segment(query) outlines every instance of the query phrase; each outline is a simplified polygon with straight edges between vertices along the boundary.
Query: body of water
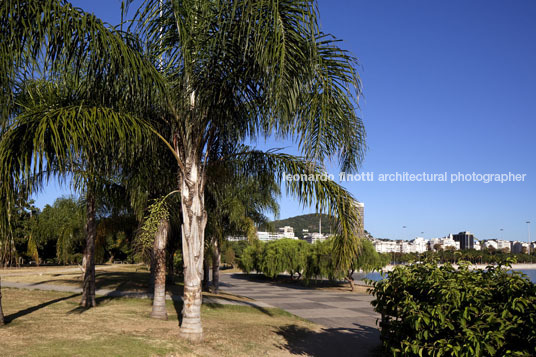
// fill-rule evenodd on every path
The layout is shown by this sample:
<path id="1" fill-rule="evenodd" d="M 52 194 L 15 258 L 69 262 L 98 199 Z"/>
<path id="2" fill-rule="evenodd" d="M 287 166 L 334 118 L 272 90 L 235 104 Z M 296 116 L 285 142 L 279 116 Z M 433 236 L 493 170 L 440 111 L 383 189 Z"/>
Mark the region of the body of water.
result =
<path id="1" fill-rule="evenodd" d="M 375 281 L 381 280 L 382 278 L 381 274 L 378 272 L 373 272 L 367 274 L 357 273 L 355 276 L 356 280 L 361 280 L 365 278 Z M 523 273 L 524 274 L 534 283 L 536 283 L 536 269 L 513 269 L 514 271 L 518 271 Z"/>

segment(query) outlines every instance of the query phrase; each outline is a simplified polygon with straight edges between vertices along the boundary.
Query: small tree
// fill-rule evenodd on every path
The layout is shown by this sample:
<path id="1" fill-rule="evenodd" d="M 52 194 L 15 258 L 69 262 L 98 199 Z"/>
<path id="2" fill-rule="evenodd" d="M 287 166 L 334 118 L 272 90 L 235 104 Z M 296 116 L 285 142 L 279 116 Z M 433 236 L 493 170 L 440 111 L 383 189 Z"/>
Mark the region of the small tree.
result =
<path id="1" fill-rule="evenodd" d="M 265 244 L 257 240 L 255 240 L 243 250 L 242 254 L 239 260 L 239 268 L 248 274 L 253 271 L 260 272 L 261 270 L 261 261 L 264 249 Z"/>
<path id="2" fill-rule="evenodd" d="M 354 289 L 354 285 L 353 272 L 358 271 L 369 272 L 381 269 L 382 267 L 386 265 L 384 260 L 375 249 L 372 243 L 367 239 L 360 239 L 361 249 L 360 253 L 358 254 L 351 267 L 348 274 L 347 279 L 353 292 Z"/>
<path id="3" fill-rule="evenodd" d="M 224 253 L 223 255 L 224 259 L 223 259 L 225 264 L 231 265 L 233 268 L 235 265 L 235 253 L 233 248 L 231 247 L 233 246 L 225 245 L 224 248 Z"/>
<path id="4" fill-rule="evenodd" d="M 342 278 L 345 274 L 342 270 L 337 268 L 337 265 L 333 255 L 333 239 L 327 239 L 329 240 L 316 242 L 309 248 L 309 254 L 307 258 L 307 264 L 305 274 L 306 279 L 309 280 L 313 278 L 317 279 L 320 278 L 327 278 L 330 280 L 334 280 Z"/>
<path id="5" fill-rule="evenodd" d="M 263 273 L 272 278 L 276 277 L 280 273 L 288 272 L 292 279 L 296 273 L 299 279 L 306 267 L 308 248 L 308 243 L 299 240 L 291 239 L 280 239 L 278 240 L 267 243 L 264 250 L 261 266 Z"/>

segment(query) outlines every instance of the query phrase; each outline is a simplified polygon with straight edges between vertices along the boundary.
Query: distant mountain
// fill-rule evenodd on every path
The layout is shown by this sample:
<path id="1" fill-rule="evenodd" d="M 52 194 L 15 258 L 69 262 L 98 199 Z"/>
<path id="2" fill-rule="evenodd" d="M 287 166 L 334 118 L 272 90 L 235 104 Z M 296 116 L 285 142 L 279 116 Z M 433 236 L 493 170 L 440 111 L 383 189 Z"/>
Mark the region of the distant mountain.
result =
<path id="1" fill-rule="evenodd" d="M 277 231 L 279 227 L 289 226 L 293 227 L 295 235 L 300 238 L 304 237 L 303 236 L 303 229 L 306 229 L 310 232 L 319 232 L 319 221 L 322 216 L 322 233 L 330 233 L 335 231 L 335 226 L 330 227 L 330 216 L 326 214 L 318 215 L 320 214 L 305 214 L 307 215 L 302 215 L 288 218 L 280 220 L 273 221 L 267 226 L 263 226 L 259 227 L 259 231 Z"/>
<path id="2" fill-rule="evenodd" d="M 267 225 L 261 225 L 258 230 L 261 231 L 265 231 L 276 232 L 280 227 L 289 226 L 293 227 L 295 235 L 299 238 L 303 238 L 303 229 L 306 229 L 310 232 L 319 232 L 319 224 L 320 216 L 322 216 L 322 233 L 326 234 L 331 233 L 335 233 L 335 225 L 330 225 L 330 216 L 326 214 L 318 215 L 320 214 L 306 214 L 279 220 L 272 221 Z M 370 239 L 375 238 L 370 233 L 365 230 L 365 236 Z"/>

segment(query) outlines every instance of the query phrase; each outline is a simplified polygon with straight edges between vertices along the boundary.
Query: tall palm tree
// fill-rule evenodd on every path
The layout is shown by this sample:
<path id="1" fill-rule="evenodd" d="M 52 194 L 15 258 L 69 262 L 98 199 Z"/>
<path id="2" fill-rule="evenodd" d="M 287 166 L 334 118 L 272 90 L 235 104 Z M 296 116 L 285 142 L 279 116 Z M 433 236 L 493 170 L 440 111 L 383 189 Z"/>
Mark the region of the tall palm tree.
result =
<path id="1" fill-rule="evenodd" d="M 173 140 L 169 143 L 177 159 L 183 216 L 183 253 L 185 266 L 184 301 L 182 334 L 194 340 L 202 337 L 200 317 L 202 264 L 206 218 L 204 202 L 207 165 L 211 151 L 228 142 L 242 142 L 248 137 L 276 133 L 283 136 L 292 135 L 296 138 L 306 159 L 320 165 L 324 159 L 338 154 L 343 171 L 355 170 L 363 153 L 364 134 L 361 122 L 356 115 L 352 99 L 359 95 L 359 81 L 354 68 L 354 58 L 338 47 L 335 41 L 321 33 L 317 24 L 318 17 L 314 2 L 278 1 L 237 1 L 225 2 L 199 1 L 165 2 L 148 0 L 136 14 L 135 30 L 153 46 L 150 50 L 161 60 L 175 93 L 168 108 L 173 116 Z M 343 240 L 342 244 L 355 245 L 351 239 Z"/>
<path id="2" fill-rule="evenodd" d="M 31 171 L 30 159 L 35 152 L 39 160 L 33 170 L 42 170 L 45 153 L 53 153 L 62 168 L 69 160 L 80 158 L 80 149 L 90 147 L 96 154 L 102 146 L 101 140 L 112 137 L 128 149 L 135 145 L 147 123 L 172 152 L 176 160 L 182 213 L 182 244 L 184 264 L 184 303 L 181 334 L 194 341 L 203 338 L 200 314 L 204 239 L 204 231 L 207 221 L 204 199 L 208 158 L 230 144 L 272 135 L 295 138 L 304 157 L 298 160 L 268 152 L 243 153 L 242 159 L 257 157 L 260 163 L 247 161 L 251 167 L 262 164 L 272 168 L 280 179 L 283 173 L 322 173 L 324 160 L 337 158 L 343 171 L 356 171 L 364 153 L 364 127 L 354 108 L 361 91 L 355 58 L 339 47 L 336 39 L 319 31 L 317 5 L 314 1 L 269 0 L 216 1 L 194 0 L 174 1 L 146 0 L 137 12 L 128 35 L 111 29 L 96 19 L 60 0 L 22 1 L 7 0 L 0 5 L 2 40 L 0 46 L 0 81 L 6 105 L 3 109 L 2 126 L 8 124 L 13 117 L 13 90 L 22 69 L 46 65 L 49 74 L 69 70 L 87 78 L 84 93 L 102 93 L 109 87 L 110 96 L 87 109 L 84 104 L 27 115 L 10 126 L 0 145 L 2 195 L 7 197 L 21 179 L 20 173 Z M 349 265 L 350 256 L 357 254 L 358 244 L 356 236 L 358 220 L 353 198 L 343 188 L 329 181 L 291 182 L 286 188 L 300 197 L 305 204 L 317 203 L 318 208 L 331 210 L 339 219 L 340 234 L 335 246 L 340 264 Z M 158 122 L 169 128 L 170 136 L 157 132 Z M 15 142 L 34 143 L 27 148 L 16 147 Z M 22 159 L 14 160 L 14 154 L 20 152 Z M 137 43 L 132 33 L 143 40 Z"/>

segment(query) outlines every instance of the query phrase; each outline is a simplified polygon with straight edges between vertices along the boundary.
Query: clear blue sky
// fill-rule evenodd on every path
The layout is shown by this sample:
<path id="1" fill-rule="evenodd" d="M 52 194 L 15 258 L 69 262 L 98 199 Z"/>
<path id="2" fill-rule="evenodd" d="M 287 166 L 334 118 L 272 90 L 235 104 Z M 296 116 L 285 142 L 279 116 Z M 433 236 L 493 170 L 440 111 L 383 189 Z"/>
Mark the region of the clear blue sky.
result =
<path id="1" fill-rule="evenodd" d="M 536 153 L 535 131 L 536 125 L 536 2 L 528 0 L 507 1 L 499 0 L 404 1 L 372 0 L 361 1 L 319 0 L 322 29 L 343 39 L 343 46 L 359 57 L 365 96 L 361 102 L 360 114 L 364 120 L 368 135 L 368 150 L 361 172 L 374 172 L 376 181 L 344 184 L 365 206 L 365 228 L 377 237 L 410 239 L 422 233 L 428 238 L 470 229 L 480 239 L 498 238 L 502 236 L 506 239 L 527 240 L 527 220 L 532 220 L 532 235 L 536 238 L 536 167 L 534 157 Z M 456 183 L 378 182 L 377 174 L 398 172 L 415 173 L 505 173 L 512 172 L 526 175 L 525 182 L 495 183 Z M 94 0 L 73 2 L 114 25 L 119 22 L 120 0 Z M 280 217 L 284 218 L 306 212 L 292 199 L 282 196 Z M 37 198 L 37 204 L 42 207 L 67 191 L 53 185 Z M 263 148 L 289 146 L 288 152 L 297 152 L 292 143 L 270 140 L 258 144 Z M 334 165 L 329 171 L 337 175 L 339 170 Z"/>

